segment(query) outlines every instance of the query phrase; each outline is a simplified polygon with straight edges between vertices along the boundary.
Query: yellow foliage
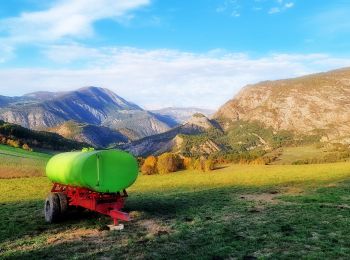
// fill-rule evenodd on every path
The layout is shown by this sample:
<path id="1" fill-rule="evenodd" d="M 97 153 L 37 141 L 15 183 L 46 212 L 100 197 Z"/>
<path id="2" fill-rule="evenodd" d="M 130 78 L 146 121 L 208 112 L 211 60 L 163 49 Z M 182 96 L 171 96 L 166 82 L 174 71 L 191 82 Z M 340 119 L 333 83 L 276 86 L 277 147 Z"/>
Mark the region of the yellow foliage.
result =
<path id="1" fill-rule="evenodd" d="M 207 159 L 206 161 L 205 159 L 204 166 L 204 171 L 206 172 L 214 170 L 215 166 L 215 162 L 213 160 L 209 159 Z"/>
<path id="2" fill-rule="evenodd" d="M 251 162 L 250 163 L 250 164 L 257 165 L 265 165 L 266 163 L 264 159 L 262 158 L 258 158 L 256 159 Z"/>
<path id="3" fill-rule="evenodd" d="M 30 148 L 28 144 L 23 144 L 22 149 L 29 151 L 33 151 L 34 150 Z"/>
<path id="4" fill-rule="evenodd" d="M 157 168 L 159 173 L 163 174 L 164 173 L 174 172 L 180 169 L 181 167 L 181 159 L 177 154 L 169 153 L 164 153 L 158 157 Z"/>
<path id="5" fill-rule="evenodd" d="M 184 169 L 189 169 L 193 168 L 192 162 L 192 158 L 188 157 L 184 157 L 183 159 L 183 163 Z"/>
<path id="6" fill-rule="evenodd" d="M 157 158 L 153 156 L 148 156 L 145 160 L 143 164 L 142 163 L 141 171 L 143 174 L 147 174 L 148 175 L 157 173 Z"/>
<path id="7" fill-rule="evenodd" d="M 10 146 L 17 148 L 19 148 L 20 144 L 19 145 L 19 141 L 13 140 L 11 139 L 7 139 L 7 144 Z"/>

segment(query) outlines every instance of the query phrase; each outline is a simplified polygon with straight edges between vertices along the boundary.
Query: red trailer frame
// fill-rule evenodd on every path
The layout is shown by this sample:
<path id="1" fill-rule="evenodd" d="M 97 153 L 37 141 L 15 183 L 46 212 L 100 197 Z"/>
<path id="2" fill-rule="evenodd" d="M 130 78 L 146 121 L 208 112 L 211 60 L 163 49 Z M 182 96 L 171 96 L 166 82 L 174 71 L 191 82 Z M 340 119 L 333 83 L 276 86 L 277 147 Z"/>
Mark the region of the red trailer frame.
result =
<path id="1" fill-rule="evenodd" d="M 124 205 L 125 198 L 129 196 L 124 188 L 122 195 L 120 192 L 114 193 L 102 193 L 96 192 L 86 188 L 78 187 L 73 186 L 54 183 L 53 187 L 50 192 L 59 193 L 64 193 L 67 197 L 69 206 L 78 206 L 110 216 L 113 220 L 114 226 L 117 226 L 119 220 L 130 221 L 130 216 L 126 213 L 121 211 Z"/>

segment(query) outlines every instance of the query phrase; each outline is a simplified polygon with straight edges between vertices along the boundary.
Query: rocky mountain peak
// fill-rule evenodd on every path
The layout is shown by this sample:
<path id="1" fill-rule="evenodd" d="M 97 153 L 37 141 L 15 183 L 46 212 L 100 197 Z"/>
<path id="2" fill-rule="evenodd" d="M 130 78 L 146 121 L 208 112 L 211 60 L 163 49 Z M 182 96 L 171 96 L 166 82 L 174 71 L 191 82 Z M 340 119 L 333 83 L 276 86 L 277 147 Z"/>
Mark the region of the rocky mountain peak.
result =
<path id="1" fill-rule="evenodd" d="M 108 89 L 96 87 L 85 87 L 74 91 L 62 92 L 37 92 L 29 94 L 24 98 L 0 97 L 0 118 L 4 121 L 21 125 L 28 128 L 40 130 L 45 130 L 59 126 L 68 121 L 74 121 L 78 123 L 103 127 L 107 127 L 114 131 L 120 129 L 132 129 L 136 139 L 166 131 L 170 128 L 166 122 L 159 120 L 156 116 L 133 103 L 124 99 Z"/>
<path id="2" fill-rule="evenodd" d="M 228 127 L 230 123 L 238 120 L 249 121 L 258 121 L 267 127 L 271 127 L 276 130 L 289 130 L 297 133 L 310 134 L 322 132 L 327 140 L 335 140 L 349 135 L 350 131 L 350 68 L 326 72 L 291 79 L 272 81 L 267 81 L 245 87 L 241 90 L 239 94 L 220 108 L 213 117 L 220 121 L 224 127 Z"/>

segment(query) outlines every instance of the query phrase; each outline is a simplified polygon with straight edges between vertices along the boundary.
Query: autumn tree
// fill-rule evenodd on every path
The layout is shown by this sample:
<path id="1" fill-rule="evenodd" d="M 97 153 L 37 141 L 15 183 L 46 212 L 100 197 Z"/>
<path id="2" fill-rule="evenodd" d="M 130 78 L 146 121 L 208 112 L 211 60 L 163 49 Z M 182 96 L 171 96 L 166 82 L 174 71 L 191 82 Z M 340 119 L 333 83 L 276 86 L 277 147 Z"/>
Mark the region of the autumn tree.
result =
<path id="1" fill-rule="evenodd" d="M 29 146 L 28 144 L 23 144 L 22 149 L 29 151 L 33 151 L 32 150 Z"/>
<path id="2" fill-rule="evenodd" d="M 183 168 L 186 169 L 191 169 L 193 168 L 193 164 L 192 160 L 193 162 L 192 158 L 188 157 L 185 157 L 182 159 L 183 163 Z"/>
<path id="3" fill-rule="evenodd" d="M 181 169 L 181 165 L 182 161 L 179 155 L 171 153 L 164 153 L 158 157 L 157 168 L 159 173 L 163 174 L 164 173 L 174 172 L 180 169 Z"/>
<path id="4" fill-rule="evenodd" d="M 157 172 L 157 158 L 154 156 L 148 156 L 143 163 L 141 167 L 141 171 L 142 173 L 147 175 L 156 174 Z"/>

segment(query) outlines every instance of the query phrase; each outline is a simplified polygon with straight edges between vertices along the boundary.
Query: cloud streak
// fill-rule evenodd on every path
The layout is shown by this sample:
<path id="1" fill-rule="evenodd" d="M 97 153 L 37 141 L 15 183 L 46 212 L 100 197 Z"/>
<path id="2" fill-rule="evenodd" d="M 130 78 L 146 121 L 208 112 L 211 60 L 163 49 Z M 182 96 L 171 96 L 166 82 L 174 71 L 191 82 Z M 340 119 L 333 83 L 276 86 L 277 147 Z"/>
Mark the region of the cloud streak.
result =
<path id="1" fill-rule="evenodd" d="M 64 45 L 60 46 L 53 46 L 45 51 L 45 55 L 65 64 L 66 69 L 46 69 L 42 68 L 24 69 L 6 69 L 0 70 L 0 78 L 7 84 L 0 87 L 0 95 L 17 95 L 32 91 L 47 90 L 55 91 L 62 90 L 70 90 L 84 86 L 94 85 L 108 88 L 129 100 L 148 108 L 157 108 L 167 106 L 195 106 L 211 108 L 216 108 L 232 97 L 244 85 L 264 80 L 269 80 L 292 77 L 346 66 L 350 66 L 350 59 L 333 57 L 325 54 L 312 54 L 308 55 L 296 54 L 272 54 L 262 57 L 254 58 L 242 53 L 233 53 L 220 50 L 215 50 L 201 54 L 165 49 L 148 50 L 128 48 L 115 48 L 108 47 L 96 49 L 78 45 Z M 82 69 L 73 69 L 69 67 L 82 60 L 85 65 Z"/>
<path id="2" fill-rule="evenodd" d="M 284 0 L 277 0 L 277 2 L 278 6 L 275 6 L 269 9 L 268 14 L 274 14 L 282 12 L 293 7 L 294 7 L 294 2 L 284 2 Z"/>
<path id="3" fill-rule="evenodd" d="M 1 40 L 12 44 L 21 43 L 51 42 L 67 38 L 78 38 L 91 37 L 94 33 L 93 24 L 97 21 L 103 19 L 113 19 L 117 20 L 126 15 L 131 11 L 135 9 L 149 4 L 151 0 L 73 0 L 58 0 L 47 10 L 32 12 L 23 12 L 20 16 L 8 18 L 0 21 L 0 31 L 8 35 Z"/>

